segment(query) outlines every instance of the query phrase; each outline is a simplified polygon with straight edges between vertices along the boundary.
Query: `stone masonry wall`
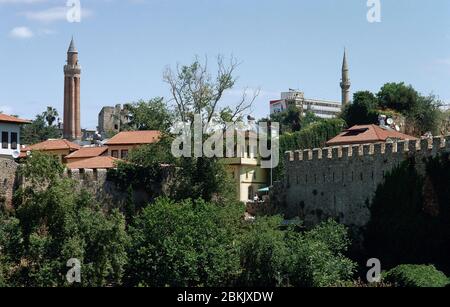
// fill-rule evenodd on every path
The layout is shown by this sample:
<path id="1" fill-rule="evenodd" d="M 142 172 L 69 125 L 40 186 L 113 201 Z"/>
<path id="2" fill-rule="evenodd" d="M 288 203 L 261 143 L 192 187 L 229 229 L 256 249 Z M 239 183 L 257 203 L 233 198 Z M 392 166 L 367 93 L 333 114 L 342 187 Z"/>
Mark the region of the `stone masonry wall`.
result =
<path id="1" fill-rule="evenodd" d="M 418 171 L 424 173 L 425 169 L 424 158 L 431 156 L 435 156 L 440 152 L 450 152 L 450 136 L 418 141 L 403 141 L 396 143 L 382 143 L 296 151 L 286 153 L 286 176 L 283 182 L 278 183 L 273 194 L 273 199 L 277 206 L 277 210 L 288 218 L 300 217 L 305 223 L 307 227 L 331 217 L 348 226 L 360 228 L 366 225 L 370 218 L 369 205 L 379 184 L 383 183 L 385 175 L 409 156 L 415 155 Z"/>
<path id="2" fill-rule="evenodd" d="M 76 188 L 81 189 L 86 189 L 98 201 L 107 207 L 122 208 L 125 203 L 129 200 L 130 196 L 128 192 L 121 191 L 114 182 L 109 181 L 107 177 L 107 169 L 101 169 L 96 170 L 90 169 L 80 170 L 77 169 L 73 170 L 66 170 L 64 175 L 74 180 L 77 184 Z M 15 189 L 19 187 L 17 181 L 20 181 L 18 173 L 19 165 L 12 160 L 0 158 L 0 209 L 4 209 L 8 210 L 12 208 L 12 199 Z M 150 201 L 149 197 L 145 191 L 141 191 L 133 190 L 131 197 L 135 203 L 144 203 Z M 168 169 L 160 186 L 154 188 L 166 193 L 171 179 L 171 173 Z"/>

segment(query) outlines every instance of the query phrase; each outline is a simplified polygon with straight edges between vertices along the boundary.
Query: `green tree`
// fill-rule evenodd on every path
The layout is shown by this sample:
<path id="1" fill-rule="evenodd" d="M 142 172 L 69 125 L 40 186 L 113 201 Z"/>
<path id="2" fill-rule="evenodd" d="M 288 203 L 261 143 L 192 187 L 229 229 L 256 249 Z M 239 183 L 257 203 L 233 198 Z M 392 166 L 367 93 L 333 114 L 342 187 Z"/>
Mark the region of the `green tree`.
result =
<path id="1" fill-rule="evenodd" d="M 201 198 L 207 201 L 214 201 L 218 203 L 225 204 L 235 199 L 235 186 L 230 177 L 225 170 L 225 166 L 218 161 L 218 159 L 200 157 L 202 158 L 181 158 L 179 162 L 179 167 L 170 194 L 171 198 L 178 200 L 189 198 L 196 199 Z"/>
<path id="2" fill-rule="evenodd" d="M 198 158 L 183 157 L 178 159 L 174 158 L 171 152 L 171 146 L 172 138 L 169 136 L 163 136 L 162 140 L 157 143 L 140 147 L 130 152 L 130 155 L 127 162 L 119 162 L 116 170 L 110 170 L 108 174 L 109 178 L 114 182 L 124 191 L 127 191 L 130 187 L 135 190 L 145 190 L 150 197 L 149 201 L 161 195 L 168 196 L 172 199 L 177 200 L 181 200 L 189 198 L 194 199 L 201 198 L 207 201 L 213 200 L 224 204 L 234 199 L 235 195 L 235 188 L 230 176 L 226 173 L 225 166 L 216 158 L 206 158 L 202 157 Z M 162 184 L 166 176 L 170 176 L 171 179 L 164 192 Z M 141 208 L 138 205 L 136 209 Z"/>
<path id="3" fill-rule="evenodd" d="M 48 126 L 53 126 L 53 124 L 56 120 L 59 115 L 56 109 L 50 106 L 48 106 L 46 110 L 47 111 L 44 111 L 42 115 L 45 119 L 47 123 Z"/>
<path id="4" fill-rule="evenodd" d="M 297 132 L 305 128 L 311 124 L 323 120 L 310 111 L 306 111 L 304 116 L 298 107 L 294 105 L 290 105 L 287 109 L 282 112 L 271 114 L 269 118 L 264 118 L 259 120 L 259 122 L 275 122 L 279 123 L 280 127 L 280 134 Z"/>
<path id="5" fill-rule="evenodd" d="M 340 117 L 345 120 L 349 128 L 355 125 L 378 124 L 378 116 L 379 112 L 378 109 L 379 107 L 377 97 L 372 93 L 368 91 L 362 91 L 354 93 L 353 102 L 345 106 L 345 107 Z"/>
<path id="6" fill-rule="evenodd" d="M 280 229 L 281 218 L 277 217 L 259 218 L 254 224 L 250 225 L 242 240 L 242 259 L 243 271 L 240 283 L 246 286 L 261 286 L 265 287 L 282 286 L 309 287 L 324 287 L 351 280 L 356 265 L 342 254 L 348 249 L 349 241 L 346 228 L 332 221 L 324 222 L 313 229 L 303 234 L 297 232 L 292 229 L 284 230 Z"/>
<path id="7" fill-rule="evenodd" d="M 77 191 L 75 183 L 61 175 L 61 166 L 57 166 L 50 169 L 45 168 L 59 164 L 56 157 L 35 153 L 23 164 L 23 174 L 26 174 L 25 185 L 16 192 L 14 199 L 18 224 L 14 218 L 8 222 L 11 226 L 7 236 L 14 238 L 8 245 L 2 244 L 2 250 L 7 256 L 14 270 L 11 274 L 12 284 L 20 286 L 68 286 L 65 277 L 67 271 L 66 262 L 72 258 L 80 259 L 82 266 L 82 286 L 108 286 L 120 284 L 124 266 L 127 260 L 126 250 L 128 242 L 128 237 L 125 231 L 125 223 L 123 215 L 116 211 L 109 212 L 102 209 L 90 196 L 86 191 Z M 12 226 L 19 225 L 19 229 Z"/>
<path id="8" fill-rule="evenodd" d="M 171 153 L 171 146 L 172 138 L 164 134 L 159 142 L 141 146 L 131 151 L 126 161 L 118 161 L 116 169 L 108 170 L 108 180 L 113 181 L 120 190 L 129 194 L 129 201 L 124 209 L 128 220 L 145 205 L 146 201 L 151 201 L 163 194 L 165 179 L 170 178 L 175 175 L 175 170 L 178 162 Z M 134 192 L 145 192 L 149 199 L 138 202 L 133 198 Z"/>
<path id="9" fill-rule="evenodd" d="M 404 114 L 407 114 L 414 110 L 418 107 L 419 101 L 419 93 L 410 85 L 406 85 L 402 82 L 400 83 L 387 83 L 383 85 L 377 95 L 379 102 L 380 106 L 385 109 L 390 109 L 398 111 Z"/>
<path id="10" fill-rule="evenodd" d="M 166 104 L 162 98 L 158 97 L 147 101 L 141 100 L 135 103 L 126 105 L 126 115 L 129 121 L 122 126 L 123 130 L 158 130 L 162 132 L 167 132 L 172 125 L 173 117 L 171 110 L 168 109 Z"/>
<path id="11" fill-rule="evenodd" d="M 174 70 L 167 68 L 163 76 L 164 81 L 168 84 L 175 107 L 175 115 L 176 119 L 184 123 L 193 123 L 194 115 L 200 114 L 205 131 L 212 124 L 216 122 L 223 123 L 224 118 L 228 122 L 235 122 L 242 118 L 243 115 L 250 110 L 253 103 L 259 93 L 259 90 L 254 91 L 250 98 L 247 90 L 244 90 L 242 96 L 233 107 L 227 106 L 223 106 L 223 97 L 225 92 L 232 89 L 235 86 L 237 79 L 235 72 L 238 66 L 237 60 L 232 57 L 228 63 L 225 63 L 225 58 L 219 55 L 217 58 L 217 73 L 214 75 L 210 73 L 207 60 L 201 62 L 197 56 L 192 64 L 179 66 Z"/>
<path id="12" fill-rule="evenodd" d="M 130 230 L 133 245 L 130 249 L 130 262 L 128 268 L 128 284 L 135 286 L 155 286 L 159 287 L 172 286 L 184 287 L 197 286 L 223 286 L 232 285 L 240 272 L 240 260 L 237 242 L 239 225 L 243 211 L 243 206 L 236 204 L 225 207 L 220 207 L 202 200 L 175 202 L 165 198 L 160 198 L 153 204 L 148 205 L 136 218 Z"/>
<path id="13" fill-rule="evenodd" d="M 416 91 L 411 85 L 406 85 L 403 83 L 387 83 L 381 88 L 377 95 L 380 106 L 384 109 L 390 109 L 402 113 L 414 125 L 417 136 L 422 135 L 427 132 L 438 133 L 439 121 L 440 113 L 439 108 L 442 103 L 433 95 L 423 96 Z"/>
<path id="14" fill-rule="evenodd" d="M 21 143 L 29 145 L 41 142 L 50 139 L 54 139 L 61 138 L 61 133 L 59 129 L 55 126 L 48 126 L 45 117 L 42 115 L 37 115 L 35 119 L 31 124 L 23 125 L 21 127 Z"/>

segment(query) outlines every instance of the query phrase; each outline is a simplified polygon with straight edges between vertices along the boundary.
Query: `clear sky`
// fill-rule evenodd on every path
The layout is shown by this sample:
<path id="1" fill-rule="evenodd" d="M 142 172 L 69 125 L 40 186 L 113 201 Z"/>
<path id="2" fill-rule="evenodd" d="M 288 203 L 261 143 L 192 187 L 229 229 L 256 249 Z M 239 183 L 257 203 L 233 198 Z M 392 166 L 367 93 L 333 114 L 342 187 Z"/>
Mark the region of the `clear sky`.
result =
<path id="1" fill-rule="evenodd" d="M 406 81 L 424 94 L 433 93 L 450 104 L 450 0 L 381 0 L 381 23 L 369 23 L 366 17 L 368 9 L 366 0 L 81 0 L 83 11 L 81 23 L 69 23 L 66 19 L 66 0 L 0 0 L 0 110 L 30 119 L 50 105 L 56 107 L 62 117 L 63 99 L 63 67 L 70 38 L 74 35 L 82 67 L 81 92 L 82 128 L 96 128 L 97 116 L 102 106 L 128 102 L 159 96 L 168 96 L 168 86 L 161 80 L 165 66 L 190 63 L 195 55 L 206 56 L 211 60 L 218 54 L 235 55 L 242 63 L 238 69 L 239 81 L 235 89 L 225 96 L 226 102 L 232 104 L 243 87 L 261 88 L 261 94 L 254 105 L 254 114 L 259 118 L 269 112 L 268 101 L 279 97 L 279 92 L 298 87 L 309 98 L 320 98 L 340 101 L 340 72 L 344 45 L 348 51 L 352 92 L 359 90 L 377 91 L 383 83 L 394 81 Z"/>

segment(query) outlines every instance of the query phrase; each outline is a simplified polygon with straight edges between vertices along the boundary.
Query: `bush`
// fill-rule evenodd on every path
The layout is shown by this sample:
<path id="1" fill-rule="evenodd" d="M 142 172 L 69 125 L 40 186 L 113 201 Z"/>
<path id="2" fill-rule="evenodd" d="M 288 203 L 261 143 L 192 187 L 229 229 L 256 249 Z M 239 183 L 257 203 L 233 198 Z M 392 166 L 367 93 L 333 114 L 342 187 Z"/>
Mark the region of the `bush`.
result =
<path id="1" fill-rule="evenodd" d="M 449 281 L 445 274 L 439 271 L 432 265 L 400 265 L 388 271 L 383 279 L 385 281 L 394 284 L 399 287 L 444 287 L 449 284 Z"/>
<path id="2" fill-rule="evenodd" d="M 241 284 L 245 286 L 272 287 L 276 286 L 281 287 L 289 286 L 302 287 L 326 287 L 351 279 L 356 264 L 342 255 L 347 249 L 349 242 L 346 228 L 332 221 L 324 222 L 313 229 L 303 234 L 296 232 L 292 229 L 285 231 L 279 229 L 281 217 L 259 218 L 246 233 L 242 242 L 242 260 L 243 272 L 241 278 Z"/>
<path id="3" fill-rule="evenodd" d="M 23 174 L 27 175 L 26 182 L 35 183 L 31 185 L 27 184 L 15 193 L 16 217 L 0 219 L 0 262 L 8 262 L 9 269 L 5 270 L 0 267 L 0 282 L 5 283 L 5 278 L 9 280 L 8 284 L 14 286 L 48 287 L 68 286 L 65 276 L 68 270 L 66 264 L 69 259 L 76 258 L 80 260 L 82 267 L 82 286 L 108 286 L 120 284 L 124 266 L 127 260 L 126 249 L 128 242 L 128 237 L 125 231 L 125 221 L 123 215 L 117 211 L 105 212 L 86 192 L 77 190 L 73 181 L 61 176 L 60 172 L 63 167 L 51 156 L 33 153 L 33 157 L 23 166 Z M 37 182 L 45 182 L 45 185 L 38 185 Z"/>
<path id="4" fill-rule="evenodd" d="M 193 201 L 187 200 L 176 202 L 166 198 L 158 198 L 155 203 L 147 206 L 136 218 L 130 232 L 132 239 L 132 245 L 129 252 L 128 284 L 132 286 L 140 286 L 163 287 L 167 286 L 180 287 L 213 286 L 228 286 L 233 284 L 240 271 L 240 262 L 238 248 L 238 231 L 244 209 L 240 204 L 223 207 L 200 200 Z"/>

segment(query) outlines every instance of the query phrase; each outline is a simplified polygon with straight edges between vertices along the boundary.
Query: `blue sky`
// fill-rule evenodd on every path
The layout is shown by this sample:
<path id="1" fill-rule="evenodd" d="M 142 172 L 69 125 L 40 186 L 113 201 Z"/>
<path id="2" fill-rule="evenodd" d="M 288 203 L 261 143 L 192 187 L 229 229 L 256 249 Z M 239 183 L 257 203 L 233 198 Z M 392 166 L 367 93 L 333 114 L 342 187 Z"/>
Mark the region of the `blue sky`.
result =
<path id="1" fill-rule="evenodd" d="M 254 114 L 260 118 L 269 112 L 268 101 L 279 97 L 279 93 L 290 88 L 300 88 L 308 98 L 340 99 L 340 71 L 344 46 L 348 49 L 352 92 L 359 90 L 377 91 L 383 83 L 394 81 L 406 81 L 424 94 L 433 93 L 450 104 L 450 0 L 381 0 L 381 23 L 369 23 L 366 18 L 368 8 L 365 0 L 111 0 L 81 0 L 83 15 L 80 23 L 69 23 L 66 19 L 66 0 L 0 0 L 0 110 L 30 119 L 50 105 L 57 107 L 62 117 L 63 99 L 63 67 L 70 38 L 74 35 L 82 67 L 81 92 L 82 126 L 86 128 L 96 128 L 98 111 L 104 106 L 169 95 L 167 86 L 162 80 L 162 74 L 166 66 L 192 62 L 195 55 L 206 56 L 212 61 L 217 54 L 234 55 L 242 62 L 238 70 L 239 82 L 225 97 L 225 103 L 233 104 L 244 87 L 261 88 L 261 93 L 254 106 Z"/>

